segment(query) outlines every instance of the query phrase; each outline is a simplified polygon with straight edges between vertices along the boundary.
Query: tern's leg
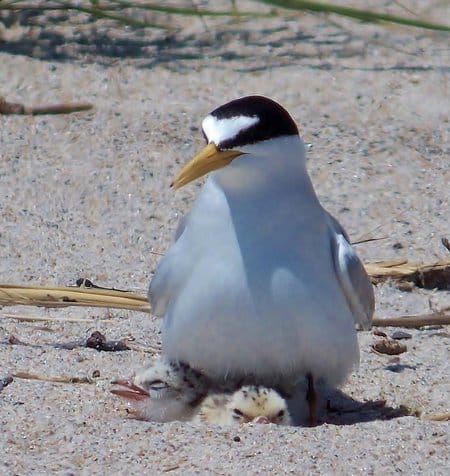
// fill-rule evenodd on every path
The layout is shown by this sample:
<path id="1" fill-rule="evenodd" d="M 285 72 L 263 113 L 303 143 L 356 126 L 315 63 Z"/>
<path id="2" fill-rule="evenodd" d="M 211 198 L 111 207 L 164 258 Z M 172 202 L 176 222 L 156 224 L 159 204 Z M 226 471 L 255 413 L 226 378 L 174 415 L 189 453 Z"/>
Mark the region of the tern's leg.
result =
<path id="1" fill-rule="evenodd" d="M 307 388 L 306 399 L 308 403 L 309 413 L 309 426 L 317 426 L 317 419 L 318 399 L 316 390 L 314 385 L 314 381 L 313 377 L 311 373 L 306 373 L 307 384 Z"/>

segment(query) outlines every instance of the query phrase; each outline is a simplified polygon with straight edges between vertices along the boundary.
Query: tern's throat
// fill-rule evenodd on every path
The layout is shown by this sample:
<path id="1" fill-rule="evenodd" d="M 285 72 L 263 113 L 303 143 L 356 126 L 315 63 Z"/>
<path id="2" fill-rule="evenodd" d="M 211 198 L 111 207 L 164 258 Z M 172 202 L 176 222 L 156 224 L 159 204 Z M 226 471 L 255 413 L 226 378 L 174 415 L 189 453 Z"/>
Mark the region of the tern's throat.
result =
<path id="1" fill-rule="evenodd" d="M 275 195 L 289 194 L 297 192 L 315 199 L 315 194 L 306 168 L 303 143 L 298 136 L 287 136 L 241 147 L 244 154 L 238 157 L 229 165 L 213 173 L 214 180 L 227 195 L 242 196 Z"/>

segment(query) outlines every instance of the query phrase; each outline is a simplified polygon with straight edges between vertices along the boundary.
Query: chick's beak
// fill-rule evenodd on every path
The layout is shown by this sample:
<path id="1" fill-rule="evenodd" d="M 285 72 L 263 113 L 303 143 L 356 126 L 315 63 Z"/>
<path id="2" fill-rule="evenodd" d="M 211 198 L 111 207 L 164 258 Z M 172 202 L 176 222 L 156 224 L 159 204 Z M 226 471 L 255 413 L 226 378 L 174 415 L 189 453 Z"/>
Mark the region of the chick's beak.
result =
<path id="1" fill-rule="evenodd" d="M 132 382 L 124 379 L 116 380 L 110 383 L 114 385 L 118 385 L 124 388 L 111 389 L 111 393 L 112 393 L 121 397 L 125 398 L 130 401 L 140 401 L 150 397 L 149 393 L 144 389 L 136 385 Z"/>
<path id="2" fill-rule="evenodd" d="M 266 416 L 261 415 L 256 417 L 252 420 L 254 423 L 263 424 L 268 424 L 273 422 Z"/>
<path id="3" fill-rule="evenodd" d="M 213 143 L 209 143 L 205 148 L 190 161 L 183 168 L 172 183 L 170 186 L 176 189 L 180 188 L 192 181 L 205 175 L 210 172 L 224 167 L 232 162 L 237 157 L 243 154 L 243 152 L 236 150 L 221 150 Z"/>

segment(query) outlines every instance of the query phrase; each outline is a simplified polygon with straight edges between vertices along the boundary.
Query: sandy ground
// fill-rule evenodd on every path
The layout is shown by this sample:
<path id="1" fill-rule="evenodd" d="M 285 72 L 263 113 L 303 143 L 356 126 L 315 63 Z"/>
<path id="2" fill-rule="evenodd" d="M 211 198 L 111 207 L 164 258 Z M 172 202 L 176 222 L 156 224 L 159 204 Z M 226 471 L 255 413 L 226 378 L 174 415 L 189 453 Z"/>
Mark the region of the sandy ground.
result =
<path id="1" fill-rule="evenodd" d="M 69 285 L 82 275 L 99 284 L 145 292 L 160 255 L 167 249 L 178 219 L 189 207 L 201 183 L 174 193 L 168 186 L 177 169 L 203 144 L 198 125 L 205 114 L 225 101 L 249 93 L 267 94 L 284 104 L 298 122 L 309 151 L 309 168 L 322 203 L 342 222 L 354 240 L 366 237 L 387 237 L 356 248 L 364 260 L 400 258 L 428 262 L 449 257 L 439 239 L 450 236 L 450 124 L 450 56 L 447 35 L 395 27 L 386 28 L 318 16 L 302 15 L 251 22 L 192 18 L 177 20 L 177 32 L 120 30 L 107 25 L 52 23 L 44 29 L 11 26 L 1 34 L 8 40 L 0 44 L 0 96 L 29 104 L 82 100 L 95 104 L 92 112 L 58 116 L 0 116 L 0 251 L 0 282 Z M 0 474 L 192 474 L 196 473 L 227 474 L 449 474 L 449 423 L 426 420 L 431 416 L 450 411 L 448 328 L 409 329 L 408 351 L 397 358 L 372 353 L 373 332 L 360 333 L 361 365 L 342 390 L 346 396 L 336 400 L 339 412 L 322 411 L 323 424 L 315 428 L 248 425 L 237 428 L 210 427 L 184 423 L 157 424 L 130 419 L 123 402 L 109 392 L 111 379 L 128 375 L 154 356 L 148 350 L 158 346 L 160 321 L 146 314 L 92 309 L 51 310 L 14 307 L 0 312 L 0 378 L 19 372 L 39 373 L 51 376 L 95 377 L 90 384 L 62 384 L 17 378 L 0 392 Z M 377 287 L 377 317 L 422 313 L 450 306 L 449 291 L 400 291 L 388 283 Z M 137 349 L 124 352 L 98 352 L 92 349 L 57 350 L 53 344 L 87 338 L 96 329 L 111 339 L 130 339 Z M 450 18 L 446 2 L 406 2 L 421 15 L 437 21 Z M 23 322 L 8 315 L 43 316 L 47 321 Z M 405 13 L 393 2 L 370 2 L 398 13 Z M 362 403 L 386 399 L 386 407 L 376 409 Z M 11 345 L 11 336 L 31 345 Z"/>

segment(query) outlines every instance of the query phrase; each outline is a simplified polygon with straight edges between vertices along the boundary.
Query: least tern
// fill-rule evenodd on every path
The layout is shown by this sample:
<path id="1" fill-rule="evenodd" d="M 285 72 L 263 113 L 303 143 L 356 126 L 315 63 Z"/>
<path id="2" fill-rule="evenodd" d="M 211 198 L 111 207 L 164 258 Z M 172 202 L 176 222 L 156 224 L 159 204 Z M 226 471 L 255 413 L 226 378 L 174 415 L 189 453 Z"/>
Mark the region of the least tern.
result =
<path id="1" fill-rule="evenodd" d="M 260 423 L 272 423 L 282 425 L 291 425 L 291 420 L 286 402 L 275 390 L 260 386 L 245 386 L 237 390 L 232 394 L 213 394 L 209 396 L 201 403 L 198 414 L 195 416 L 194 421 L 225 425 L 239 424 L 251 422 Z"/>
<path id="2" fill-rule="evenodd" d="M 246 96 L 222 105 L 206 116 L 201 125 L 208 145 L 183 168 L 172 184 L 177 189 L 208 173 L 208 178 L 190 212 L 180 223 L 175 242 L 162 259 L 150 284 L 149 297 L 154 313 L 164 317 L 162 336 L 163 353 L 169 360 L 186 362 L 216 381 L 242 381 L 274 387 L 285 396 L 301 381 L 308 383 L 307 398 L 310 410 L 310 421 L 314 423 L 317 401 L 314 383 L 318 380 L 337 387 L 360 361 L 355 324 L 366 330 L 370 327 L 374 308 L 374 296 L 370 281 L 343 228 L 320 204 L 306 169 L 304 146 L 295 123 L 287 111 L 273 100 L 260 96 Z"/>
<path id="3" fill-rule="evenodd" d="M 111 383 L 120 386 L 111 390 L 111 392 L 124 398 L 131 404 L 135 412 L 140 419 L 159 422 L 166 422 L 176 420 L 190 420 L 197 411 L 198 406 L 208 393 L 210 386 L 210 381 L 199 372 L 182 363 L 169 362 L 164 360 L 159 360 L 141 370 L 133 378 L 116 380 Z"/>

